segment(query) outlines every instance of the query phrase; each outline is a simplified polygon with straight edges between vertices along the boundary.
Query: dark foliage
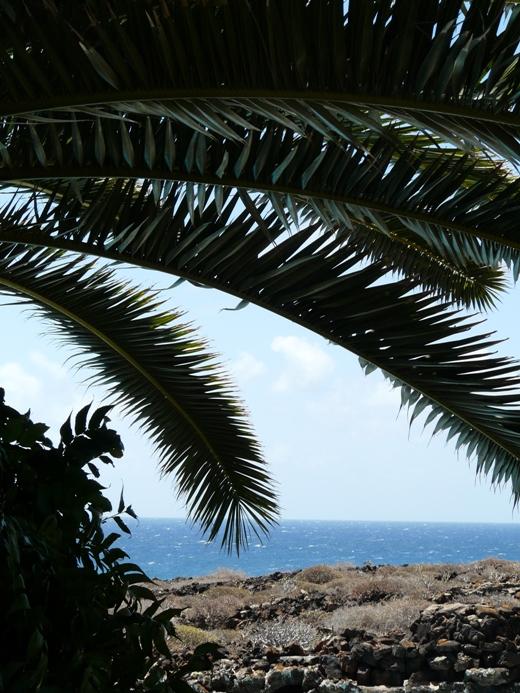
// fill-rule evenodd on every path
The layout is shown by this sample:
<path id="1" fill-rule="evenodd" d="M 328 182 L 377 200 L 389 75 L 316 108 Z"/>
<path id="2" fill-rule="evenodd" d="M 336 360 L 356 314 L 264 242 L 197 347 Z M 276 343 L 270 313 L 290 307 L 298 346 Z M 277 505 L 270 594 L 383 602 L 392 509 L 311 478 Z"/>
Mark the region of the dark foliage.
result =
<path id="1" fill-rule="evenodd" d="M 143 583 L 150 581 L 138 566 L 127 561 L 128 555 L 115 545 L 121 534 L 104 531 L 104 522 L 111 517 L 123 532 L 129 531 L 122 518 L 125 514 L 135 517 L 134 511 L 121 499 L 115 515 L 99 481 L 98 463 L 113 464 L 113 458 L 123 456 L 123 446 L 118 434 L 107 426 L 107 406 L 90 413 L 88 406 L 77 414 L 72 427 L 70 419 L 60 428 L 61 440 L 57 447 L 45 436 L 47 425 L 32 422 L 28 413 L 23 415 L 4 403 L 4 391 L 0 388 L 0 590 L 0 631 L 3 637 L 0 652 L 0 691 L 11 693 L 38 691 L 42 693 L 124 691 L 183 691 L 189 687 L 181 678 L 188 671 L 203 667 L 216 646 L 201 646 L 185 668 L 174 670 L 171 665 L 166 639 L 175 634 L 171 619 L 178 611 L 160 609 L 161 603 Z"/>

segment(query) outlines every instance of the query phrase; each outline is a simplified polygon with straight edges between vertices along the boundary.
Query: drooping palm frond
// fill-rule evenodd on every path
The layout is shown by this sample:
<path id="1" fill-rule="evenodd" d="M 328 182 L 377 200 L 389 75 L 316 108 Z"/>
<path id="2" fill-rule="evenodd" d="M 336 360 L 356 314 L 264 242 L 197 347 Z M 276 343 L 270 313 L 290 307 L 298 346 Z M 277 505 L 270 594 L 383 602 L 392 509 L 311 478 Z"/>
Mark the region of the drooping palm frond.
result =
<path id="1" fill-rule="evenodd" d="M 32 126 L 32 141 L 24 129 L 4 136 L 0 155 L 3 159 L 2 179 L 20 184 L 40 179 L 100 178 L 104 177 L 166 179 L 186 182 L 191 190 L 202 185 L 259 191 L 268 196 L 282 217 L 293 209 L 304 217 L 317 214 L 321 221 L 344 225 L 348 229 L 355 223 L 377 228 L 384 234 L 399 224 L 407 235 L 414 234 L 445 254 L 463 263 L 465 256 L 480 264 L 518 263 L 520 244 L 517 221 L 520 204 L 520 182 L 498 164 L 471 156 L 452 148 L 426 150 L 419 154 L 411 149 L 397 148 L 384 137 L 366 139 L 366 146 L 340 146 L 317 134 L 299 136 L 279 126 L 248 133 L 243 143 L 216 136 L 210 138 L 183 125 L 172 130 L 170 121 L 147 120 L 145 124 L 108 121 L 101 129 L 89 122 L 70 137 L 55 124 Z"/>
<path id="2" fill-rule="evenodd" d="M 230 0 L 220 3 L 138 0 L 90 0 L 80 3 L 51 0 L 39 3 L 2 3 L 0 38 L 5 52 L 0 62 L 0 83 L 4 115 L 57 115 L 56 109 L 116 113 L 137 112 L 168 117 L 175 113 L 175 120 L 223 134 L 244 121 L 243 108 L 270 121 L 298 126 L 301 118 L 336 131 L 340 122 L 376 124 L 383 113 L 472 147 L 484 145 L 508 158 L 520 159 L 518 89 L 519 85 L 518 38 L 520 30 L 520 7 L 504 0 L 468 3 L 464 0 L 352 0 L 346 4 L 343 0 L 277 0 L 269 2 Z"/>
<path id="3" fill-rule="evenodd" d="M 214 287 L 278 313 L 353 351 L 401 384 L 404 399 L 442 428 L 483 465 L 493 466 L 496 481 L 510 479 L 515 493 L 520 494 L 517 370 L 508 360 L 479 353 L 492 342 L 486 337 L 460 335 L 469 325 L 446 304 L 439 304 L 431 291 L 467 304 L 488 305 L 501 285 L 499 263 L 505 263 L 519 274 L 520 240 L 517 230 L 520 188 L 511 171 L 520 161 L 520 64 L 519 57 L 520 9 L 505 0 L 469 3 L 465 0 L 281 0 L 205 2 L 201 0 L 87 0 L 81 3 L 45 0 L 40 3 L 0 3 L 0 161 L 4 183 L 35 191 L 0 215 L 0 240 L 61 248 L 163 270 L 196 283 Z M 405 274 L 400 282 L 388 272 Z"/>
<path id="4" fill-rule="evenodd" d="M 401 383 L 406 394 L 413 390 L 420 397 L 422 411 L 430 405 L 429 422 L 439 421 L 450 437 L 456 436 L 458 445 L 492 464 L 498 479 L 511 481 L 515 493 L 520 494 L 520 430 L 518 426 L 519 380 L 518 366 L 507 359 L 481 353 L 495 343 L 489 335 L 465 334 L 472 325 L 448 304 L 439 304 L 433 296 L 417 290 L 417 281 L 391 279 L 388 265 L 379 261 L 363 267 L 366 255 L 337 235 L 321 233 L 318 224 L 303 226 L 297 233 L 289 234 L 276 213 L 266 205 L 257 207 L 259 219 L 252 224 L 247 210 L 236 210 L 237 198 L 229 195 L 216 222 L 200 218 L 200 224 L 170 226 L 172 205 L 168 203 L 164 222 L 155 221 L 157 233 L 140 236 L 143 227 L 138 226 L 113 239 L 108 256 L 147 266 L 153 256 L 153 266 L 196 283 L 215 287 L 283 316 L 348 349 Z M 173 208 L 182 220 L 189 219 L 185 196 L 181 196 L 178 206 Z M 100 218 L 100 238 L 107 237 Z M 91 247 L 95 249 L 97 239 L 93 237 Z M 117 213 L 125 218 L 123 207 Z"/>
<path id="5" fill-rule="evenodd" d="M 355 226 L 347 235 L 350 244 L 369 259 L 376 261 L 383 261 L 391 271 L 417 281 L 421 287 L 444 299 L 453 301 L 461 307 L 474 308 L 480 311 L 486 311 L 496 306 L 500 296 L 507 286 L 505 272 L 500 266 L 482 265 L 466 260 L 462 265 L 447 258 L 443 247 L 438 251 L 416 236 L 407 236 L 400 227 L 396 233 L 381 234 L 377 229 L 371 230 L 366 225 L 359 228 Z"/>
<path id="6" fill-rule="evenodd" d="M 29 303 L 37 314 L 51 321 L 59 338 L 74 343 L 80 362 L 93 370 L 93 380 L 105 386 L 113 398 L 151 438 L 158 451 L 162 472 L 175 473 L 180 494 L 185 500 L 190 515 L 212 539 L 221 532 L 223 545 L 238 549 L 246 544 L 248 530 L 266 531 L 276 517 L 277 509 L 271 482 L 258 445 L 230 384 L 213 357 L 191 327 L 182 323 L 178 311 L 165 311 L 151 294 L 117 279 L 112 270 L 106 267 L 96 268 L 91 262 L 46 251 L 24 250 L 3 243 L 0 247 L 0 293 L 14 295 L 20 302 Z"/>
<path id="7" fill-rule="evenodd" d="M 295 234 L 294 217 L 299 224 L 294 204 L 292 216 L 268 197 L 227 188 L 199 186 L 195 188 L 170 182 L 121 180 L 98 180 L 86 179 L 73 182 L 48 181 L 45 188 L 36 187 L 38 183 L 33 181 L 33 188 L 24 194 L 23 189 L 9 197 L 9 188 L 4 188 L 6 199 L 0 209 L 0 240 L 66 249 L 118 259 L 160 269 L 164 268 L 164 257 L 172 238 L 183 237 L 196 227 L 205 228 L 225 226 L 239 214 L 242 224 L 263 226 L 259 205 L 271 207 L 278 216 L 280 225 Z M 354 220 L 348 227 L 334 219 L 330 209 L 322 213 L 314 200 L 307 212 L 316 228 L 321 227 L 324 234 L 333 234 L 357 247 L 364 257 L 384 261 L 388 268 L 420 282 L 421 286 L 444 298 L 466 306 L 486 310 L 493 306 L 505 283 L 503 270 L 496 266 L 478 264 L 480 253 L 476 240 L 433 234 L 426 240 L 388 219 L 385 234 L 376 224 Z M 477 250 L 474 254 L 467 251 L 474 244 Z"/>

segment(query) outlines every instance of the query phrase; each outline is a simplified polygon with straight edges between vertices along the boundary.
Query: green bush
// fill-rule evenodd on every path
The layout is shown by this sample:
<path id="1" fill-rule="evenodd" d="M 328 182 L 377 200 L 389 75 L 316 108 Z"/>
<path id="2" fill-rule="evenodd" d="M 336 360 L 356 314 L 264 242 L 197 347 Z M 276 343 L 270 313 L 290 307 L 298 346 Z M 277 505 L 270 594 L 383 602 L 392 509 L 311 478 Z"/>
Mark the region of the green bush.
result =
<path id="1" fill-rule="evenodd" d="M 122 497 L 116 513 L 110 515 L 112 508 L 99 481 L 98 464 L 110 464 L 124 453 L 118 433 L 107 427 L 107 407 L 101 408 L 89 415 L 89 406 L 82 409 L 75 418 L 73 431 L 70 419 L 60 429 L 61 439 L 57 447 L 45 436 L 47 425 L 35 423 L 4 403 L 4 391 L 0 388 L 0 630 L 2 637 L 0 652 L 0 691 L 11 693 L 38 691 L 44 693 L 118 691 L 183 691 L 188 687 L 181 679 L 187 671 L 205 666 L 212 646 L 199 647 L 191 664 L 177 671 L 172 668 L 166 638 L 175 633 L 170 620 L 178 611 L 160 609 L 161 602 L 142 584 L 150 581 L 138 566 L 127 561 L 128 555 L 115 545 L 121 534 L 112 531 L 105 535 L 104 524 L 110 516 L 122 531 L 129 532 L 121 515 L 135 516 L 131 506 L 126 507 Z M 144 598 L 148 601 L 145 609 L 139 601 Z"/>

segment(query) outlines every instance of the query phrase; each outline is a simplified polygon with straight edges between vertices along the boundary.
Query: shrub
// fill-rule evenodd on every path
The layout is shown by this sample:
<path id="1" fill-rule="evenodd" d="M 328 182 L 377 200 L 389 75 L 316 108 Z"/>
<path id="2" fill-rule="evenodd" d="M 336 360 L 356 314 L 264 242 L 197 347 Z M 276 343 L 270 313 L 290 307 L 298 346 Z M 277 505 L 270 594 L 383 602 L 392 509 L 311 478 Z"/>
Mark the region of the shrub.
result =
<path id="1" fill-rule="evenodd" d="M 183 613 L 183 619 L 199 626 L 212 628 L 224 626 L 227 620 L 232 617 L 247 603 L 251 601 L 252 597 L 251 593 L 247 590 L 230 585 L 220 586 L 210 588 L 202 594 L 183 600 L 183 605 L 189 607 Z"/>
<path id="2" fill-rule="evenodd" d="M 243 637 L 254 645 L 275 646 L 282 647 L 292 643 L 297 643 L 305 647 L 309 648 L 318 640 L 319 634 L 318 630 L 312 625 L 302 620 L 294 618 L 279 618 L 274 620 L 257 623 L 248 627 L 243 630 Z"/>
<path id="3" fill-rule="evenodd" d="M 76 415 L 73 432 L 69 419 L 61 428 L 61 441 L 56 448 L 45 435 L 47 428 L 4 404 L 4 392 L 0 387 L 0 585 L 0 631 L 3 637 L 0 652 L 0 690 L 10 693 L 43 690 L 55 693 L 114 691 L 118 693 L 146 690 L 166 693 L 178 689 L 181 673 L 161 665 L 170 656 L 165 637 L 174 633 L 171 618 L 177 610 L 160 610 L 161 602 L 143 585 L 148 579 L 139 566 L 125 561 L 127 555 L 115 545 L 120 535 L 116 532 L 104 533 L 103 524 L 112 508 L 99 481 L 98 463 L 110 464 L 124 453 L 119 435 L 106 426 L 108 407 L 100 408 L 89 416 L 89 406 Z M 117 512 L 111 517 L 121 530 L 128 532 L 121 514 L 136 515 L 121 499 Z M 149 606 L 141 607 L 141 597 L 149 601 Z"/>
<path id="4" fill-rule="evenodd" d="M 208 632 L 194 626 L 183 624 L 177 624 L 175 628 L 176 635 L 182 645 L 189 648 L 194 648 L 208 640 Z"/>
<path id="5" fill-rule="evenodd" d="M 325 584 L 340 576 L 340 571 L 336 568 L 326 565 L 316 565 L 305 569 L 298 573 L 297 578 L 298 582 L 306 582 L 316 584 Z"/>
<path id="6" fill-rule="evenodd" d="M 429 604 L 426 600 L 396 599 L 378 604 L 370 604 L 359 606 L 343 607 L 332 612 L 326 622 L 328 626 L 338 633 L 348 628 L 361 629 L 378 634 L 384 634 L 395 630 L 402 631 L 407 631 L 412 623 Z"/>

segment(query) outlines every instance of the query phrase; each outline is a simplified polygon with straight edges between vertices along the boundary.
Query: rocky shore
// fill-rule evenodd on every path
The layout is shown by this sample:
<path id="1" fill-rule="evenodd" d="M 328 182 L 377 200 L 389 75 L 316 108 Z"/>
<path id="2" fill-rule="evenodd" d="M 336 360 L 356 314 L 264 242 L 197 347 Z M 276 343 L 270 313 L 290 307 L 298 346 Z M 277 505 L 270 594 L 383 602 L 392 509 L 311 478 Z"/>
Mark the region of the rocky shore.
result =
<path id="1" fill-rule="evenodd" d="M 172 657 L 180 661 L 192 646 L 211 639 L 222 645 L 222 658 L 215 662 L 212 669 L 193 675 L 190 684 L 201 693 L 335 693 L 388 691 L 395 693 L 421 693 L 434 690 L 482 693 L 520 691 L 520 564 L 489 560 L 465 566 L 338 567 L 318 566 L 293 573 L 279 573 L 254 579 L 225 574 L 196 580 L 160 581 L 155 588 L 167 604 L 184 608 L 177 627 L 181 641 L 172 644 Z"/>

